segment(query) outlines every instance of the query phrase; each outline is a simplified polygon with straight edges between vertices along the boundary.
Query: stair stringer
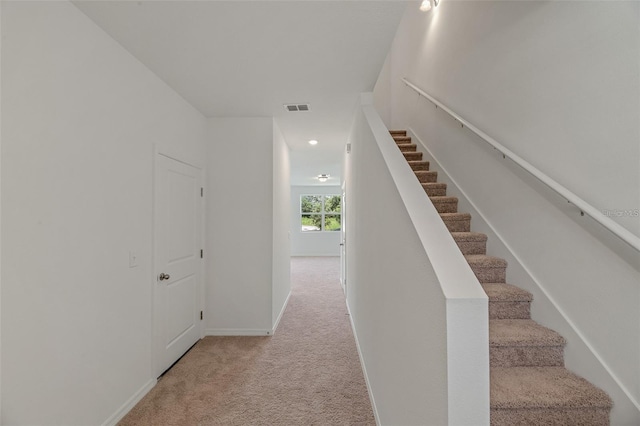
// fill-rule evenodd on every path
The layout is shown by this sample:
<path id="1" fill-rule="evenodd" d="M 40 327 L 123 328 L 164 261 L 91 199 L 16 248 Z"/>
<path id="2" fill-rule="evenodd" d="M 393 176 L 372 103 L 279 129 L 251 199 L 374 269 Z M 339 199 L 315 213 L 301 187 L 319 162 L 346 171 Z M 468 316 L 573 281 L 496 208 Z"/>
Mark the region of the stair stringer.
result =
<path id="1" fill-rule="evenodd" d="M 458 197 L 458 211 L 469 212 L 472 217 L 472 231 L 487 234 L 491 254 L 507 260 L 509 267 L 508 271 L 509 281 L 532 293 L 534 297 L 531 310 L 532 318 L 539 323 L 560 333 L 568 341 L 563 353 L 566 368 L 576 373 L 607 392 L 614 402 L 610 417 L 611 425 L 619 426 L 640 424 L 640 402 L 634 399 L 631 393 L 588 340 L 532 271 L 527 267 L 525 262 L 510 245 L 494 224 L 488 219 L 435 156 L 419 136 L 415 133 L 411 127 L 407 126 L 407 133 L 418 146 L 417 150 L 423 152 L 432 165 L 430 169 L 438 172 L 438 181 L 446 183 L 449 195 Z M 635 411 L 637 416 L 627 414 Z"/>

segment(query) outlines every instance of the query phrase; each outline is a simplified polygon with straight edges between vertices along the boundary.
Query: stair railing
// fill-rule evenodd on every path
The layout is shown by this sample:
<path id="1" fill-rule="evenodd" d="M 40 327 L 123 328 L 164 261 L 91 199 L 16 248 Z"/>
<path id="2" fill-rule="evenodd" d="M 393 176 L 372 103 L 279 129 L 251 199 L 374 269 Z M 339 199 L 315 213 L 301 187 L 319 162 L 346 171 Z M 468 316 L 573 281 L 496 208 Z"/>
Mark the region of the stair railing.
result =
<path id="1" fill-rule="evenodd" d="M 593 206 L 551 178 L 473 125 L 453 111 L 444 104 L 415 85 L 406 78 L 401 78 L 405 85 L 409 87 L 436 106 L 444 111 L 461 124 L 461 126 L 467 128 L 478 136 L 484 141 L 500 152 L 504 158 L 508 158 L 531 175 L 562 197 L 569 203 L 576 206 L 580 211 L 581 216 L 587 215 L 624 242 L 640 253 L 640 238 L 629 231 L 605 215 Z"/>

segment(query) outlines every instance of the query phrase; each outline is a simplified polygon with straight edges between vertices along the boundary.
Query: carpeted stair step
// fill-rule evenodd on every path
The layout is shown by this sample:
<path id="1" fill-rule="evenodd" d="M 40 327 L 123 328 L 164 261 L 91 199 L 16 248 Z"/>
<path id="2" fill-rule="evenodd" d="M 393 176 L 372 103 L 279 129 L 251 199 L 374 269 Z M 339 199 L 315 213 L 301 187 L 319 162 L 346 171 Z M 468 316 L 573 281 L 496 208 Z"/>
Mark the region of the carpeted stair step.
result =
<path id="1" fill-rule="evenodd" d="M 428 161 L 412 160 L 408 160 L 408 163 L 414 172 L 419 171 L 428 171 L 430 165 Z"/>
<path id="2" fill-rule="evenodd" d="M 429 196 L 432 202 L 438 213 L 453 213 L 457 212 L 457 208 L 458 200 L 456 197 L 444 196 Z"/>
<path id="3" fill-rule="evenodd" d="M 470 232 L 470 227 L 471 215 L 468 213 L 441 213 L 440 215 L 447 228 L 450 232 Z"/>
<path id="4" fill-rule="evenodd" d="M 520 367 L 535 366 L 540 367 L 547 366 L 560 367 L 564 366 L 563 354 L 565 339 L 554 331 L 542 326 L 531 319 L 495 319 L 489 321 L 490 361 L 490 367 Z"/>
<path id="5" fill-rule="evenodd" d="M 420 183 L 427 194 L 427 195 L 431 197 L 440 196 L 446 196 L 447 184 L 445 183 L 429 182 L 427 183 Z"/>
<path id="6" fill-rule="evenodd" d="M 403 136 L 398 136 L 392 135 L 392 137 L 396 143 L 396 144 L 400 145 L 401 144 L 410 144 L 412 139 L 410 138 L 412 137 L 401 135 Z"/>
<path id="7" fill-rule="evenodd" d="M 467 255 L 465 257 L 470 266 L 480 283 L 494 283 L 499 282 L 503 283 L 506 282 L 506 271 L 507 263 L 504 259 L 492 256 L 484 255 Z"/>
<path id="8" fill-rule="evenodd" d="M 437 172 L 429 172 L 429 163 L 422 160 L 423 156 L 404 131 L 395 130 L 390 133 L 420 182 L 487 295 L 489 299 L 490 401 L 491 409 L 490 422 L 492 426 L 538 425 L 553 426 L 608 426 L 612 400 L 602 391 L 564 368 L 564 353 L 565 339 L 557 333 L 531 320 L 530 307 L 533 298 L 530 293 L 506 282 L 506 259 L 486 255 L 487 235 L 470 231 L 471 214 L 457 212 L 458 198 L 446 196 L 446 184 L 437 182 Z"/>
<path id="9" fill-rule="evenodd" d="M 529 292 L 511 284 L 503 283 L 484 283 L 482 286 L 489 299 L 489 319 L 530 319 L 530 307 L 533 297 Z"/>
<path id="10" fill-rule="evenodd" d="M 452 232 L 451 234 L 454 240 L 464 255 L 486 254 L 486 249 L 487 235 L 485 234 L 473 232 Z"/>
<path id="11" fill-rule="evenodd" d="M 403 152 L 403 156 L 404 155 L 406 160 L 409 161 L 421 161 L 422 159 L 423 153 L 421 152 Z"/>
<path id="12" fill-rule="evenodd" d="M 415 144 L 410 144 L 406 143 L 408 144 L 399 144 L 398 146 L 401 152 L 415 152 L 417 149 L 417 145 Z"/>
<path id="13" fill-rule="evenodd" d="M 422 170 L 421 170 L 414 171 L 415 174 L 419 181 L 419 182 L 424 183 L 433 182 L 437 182 L 437 177 L 438 173 L 436 171 Z"/>
<path id="14" fill-rule="evenodd" d="M 562 367 L 519 367 L 503 368 L 497 367 L 490 370 L 491 426 L 533 425 L 558 426 L 598 426 L 609 425 L 609 411 L 613 403 L 606 393 L 592 385 L 587 381 Z"/>

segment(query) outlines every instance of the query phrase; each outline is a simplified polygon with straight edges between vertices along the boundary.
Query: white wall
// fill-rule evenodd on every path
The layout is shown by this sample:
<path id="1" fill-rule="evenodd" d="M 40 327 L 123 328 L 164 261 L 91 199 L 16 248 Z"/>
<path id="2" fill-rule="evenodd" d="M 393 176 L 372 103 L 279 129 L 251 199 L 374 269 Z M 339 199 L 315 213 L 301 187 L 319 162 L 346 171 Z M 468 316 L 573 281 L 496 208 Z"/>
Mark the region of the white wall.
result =
<path id="1" fill-rule="evenodd" d="M 378 424 L 385 425 L 395 424 L 410 425 L 426 424 L 427 419 L 434 424 L 447 424 L 446 349 L 445 299 L 438 287 L 426 284 L 438 282 L 430 263 L 424 261 L 426 256 L 409 218 L 361 113 L 355 122 L 351 139 L 352 149 L 347 158 L 347 195 L 349 199 L 347 222 L 348 236 L 347 255 L 348 261 L 347 300 Z"/>
<path id="2" fill-rule="evenodd" d="M 276 328 L 277 324 L 283 313 L 291 290 L 290 272 L 291 268 L 290 253 L 290 234 L 289 230 L 290 216 L 289 206 L 291 197 L 290 182 L 290 167 L 289 148 L 278 125 L 274 119 L 273 128 L 273 239 L 272 316 L 272 328 Z"/>
<path id="3" fill-rule="evenodd" d="M 637 54 L 640 49 L 640 4 L 636 2 L 555 2 L 445 1 L 432 13 L 421 13 L 415 8 L 408 9 L 398 35 L 407 44 L 393 48 L 391 84 L 396 94 L 401 86 L 400 77 L 407 77 L 491 136 L 600 210 L 640 209 L 640 123 L 637 118 L 640 108 L 640 67 Z M 636 216 L 613 218 L 636 235 L 640 235 L 640 218 Z M 402 125 L 407 118 L 399 105 L 400 97 L 392 99 L 394 125 Z"/>
<path id="4" fill-rule="evenodd" d="M 341 195 L 342 191 L 340 186 L 328 186 L 317 185 L 313 186 L 292 186 L 290 208 L 291 226 L 290 230 L 291 236 L 291 256 L 339 256 L 341 235 L 339 231 L 325 232 L 302 232 L 300 224 L 300 195 L 307 195 L 321 194 L 334 195 Z"/>
<path id="5" fill-rule="evenodd" d="M 393 105 L 387 123 L 390 127 L 408 128 L 417 141 L 423 142 L 442 181 L 449 182 L 452 195 L 465 195 L 460 208 L 473 213 L 472 229 L 489 234 L 489 252 L 509 260 L 508 280 L 534 293 L 533 318 L 563 334 L 569 340 L 565 352 L 567 366 L 606 390 L 615 400 L 611 424 L 639 424 L 640 414 L 640 259 L 629 248 L 497 154 L 444 114 L 401 83 L 400 79 L 405 76 L 519 155 L 600 210 L 640 208 L 639 81 L 637 54 L 640 43 L 640 4 L 633 2 L 452 2 L 444 0 L 434 13 L 419 13 L 416 8 L 407 11 L 393 45 L 383 77 L 389 77 L 389 82 L 379 82 L 376 103 Z M 614 218 L 633 233 L 640 234 L 640 219 L 632 216 Z"/>
<path id="6" fill-rule="evenodd" d="M 274 140 L 273 119 L 266 117 L 252 118 L 208 118 L 208 181 L 209 195 L 207 199 L 208 213 L 207 228 L 207 272 L 209 282 L 207 288 L 205 325 L 207 334 L 267 334 L 271 332 L 272 322 L 272 298 L 274 223 Z"/>
<path id="7" fill-rule="evenodd" d="M 154 383 L 151 359 L 153 270 L 152 265 L 153 148 L 155 143 L 191 158 L 203 158 L 206 126 L 204 118 L 68 2 L 2 2 L 2 350 L 2 423 L 7 424 L 38 424 L 93 425 L 112 422 Z M 140 266 L 129 269 L 129 250 L 137 252 Z"/>

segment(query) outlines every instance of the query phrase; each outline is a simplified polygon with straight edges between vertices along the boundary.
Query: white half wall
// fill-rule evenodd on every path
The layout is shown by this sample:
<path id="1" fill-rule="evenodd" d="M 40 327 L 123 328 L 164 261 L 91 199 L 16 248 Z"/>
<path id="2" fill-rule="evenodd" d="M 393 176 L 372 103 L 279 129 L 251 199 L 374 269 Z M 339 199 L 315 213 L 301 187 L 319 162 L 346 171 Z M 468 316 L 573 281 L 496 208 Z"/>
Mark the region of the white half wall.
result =
<path id="1" fill-rule="evenodd" d="M 346 189 L 349 202 L 347 214 L 347 272 L 347 301 L 378 425 L 425 425 L 428 419 L 434 424 L 447 425 L 447 391 L 446 318 L 445 300 L 432 267 L 425 259 L 426 255 L 400 197 L 382 159 L 362 113 L 358 112 L 350 141 L 353 147 L 347 157 Z"/>
<path id="2" fill-rule="evenodd" d="M 489 425 L 489 359 L 487 297 L 410 168 L 370 103 L 371 94 L 363 98 L 363 107 L 356 115 L 350 140 L 352 149 L 345 162 L 346 193 L 348 197 L 347 226 L 347 301 L 366 379 L 378 425 L 466 424 Z"/>
<path id="3" fill-rule="evenodd" d="M 603 229 L 497 153 L 400 81 L 405 76 L 488 134 L 604 213 L 613 210 L 633 211 L 640 208 L 640 97 L 638 52 L 640 48 L 640 4 L 633 2 L 444 2 L 431 14 L 408 8 L 386 64 L 375 100 L 384 111 L 392 106 L 386 117 L 389 127 L 406 128 L 430 158 L 440 180 L 449 184 L 448 192 L 461 198 L 459 210 L 473 213 L 472 230 L 489 234 L 488 252 L 508 260 L 507 281 L 533 292 L 532 318 L 562 334 L 568 341 L 565 351 L 566 366 L 608 392 L 614 400 L 611 422 L 616 425 L 638 425 L 640 416 L 640 256 Z M 640 219 L 633 215 L 612 217 L 633 233 L 640 234 Z"/>
<path id="4" fill-rule="evenodd" d="M 271 117 L 251 118 L 209 118 L 207 161 L 209 167 L 207 205 L 207 273 L 205 327 L 206 334 L 270 334 L 273 326 L 272 299 L 274 224 L 274 123 Z"/>
<path id="5" fill-rule="evenodd" d="M 291 193 L 290 211 L 291 223 L 290 227 L 291 239 L 291 256 L 339 256 L 341 235 L 339 231 L 326 231 L 302 232 L 300 221 L 300 195 L 341 195 L 342 191 L 340 186 L 327 186 L 317 185 L 315 186 L 291 186 Z"/>
<path id="6" fill-rule="evenodd" d="M 291 192 L 290 181 L 290 150 L 275 120 L 273 126 L 273 244 L 272 311 L 272 328 L 275 329 L 284 311 L 291 290 L 290 231 L 289 233 Z"/>
<path id="7" fill-rule="evenodd" d="M 152 266 L 153 151 L 155 143 L 191 159 L 204 158 L 207 120 L 69 2 L 2 2 L 2 41 L 2 136 L 1 181 L 2 213 L 2 321 L 2 423 L 9 425 L 95 425 L 115 423 L 155 382 L 151 359 L 152 337 L 152 290 L 155 283 Z M 140 265 L 129 268 L 129 252 L 135 252 Z"/>

